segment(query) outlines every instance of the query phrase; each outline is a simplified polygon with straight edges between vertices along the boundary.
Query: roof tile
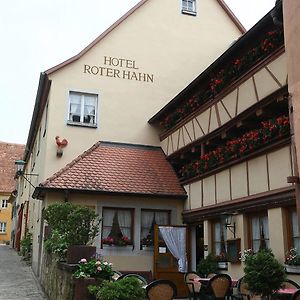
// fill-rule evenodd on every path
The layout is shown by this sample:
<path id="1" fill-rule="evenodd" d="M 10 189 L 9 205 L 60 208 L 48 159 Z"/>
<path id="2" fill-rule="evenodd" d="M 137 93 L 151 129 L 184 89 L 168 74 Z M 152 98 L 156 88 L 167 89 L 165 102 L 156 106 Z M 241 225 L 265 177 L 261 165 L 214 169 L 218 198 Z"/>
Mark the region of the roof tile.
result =
<path id="1" fill-rule="evenodd" d="M 132 193 L 158 195 L 170 195 L 182 197 L 186 195 L 185 191 L 180 184 L 173 169 L 167 160 L 161 148 L 157 147 L 138 145 L 107 142 L 98 142 L 85 152 L 79 156 L 66 166 L 44 182 L 40 184 L 40 188 L 51 188 L 55 189 L 59 188 L 81 190 L 87 190 L 122 193 Z"/>
<path id="2" fill-rule="evenodd" d="M 10 143 L 0 142 L 0 192 L 12 192 L 15 188 L 16 182 L 14 178 L 15 176 L 15 161 L 22 158 L 23 153 L 25 148 L 25 145 L 17 144 Z"/>

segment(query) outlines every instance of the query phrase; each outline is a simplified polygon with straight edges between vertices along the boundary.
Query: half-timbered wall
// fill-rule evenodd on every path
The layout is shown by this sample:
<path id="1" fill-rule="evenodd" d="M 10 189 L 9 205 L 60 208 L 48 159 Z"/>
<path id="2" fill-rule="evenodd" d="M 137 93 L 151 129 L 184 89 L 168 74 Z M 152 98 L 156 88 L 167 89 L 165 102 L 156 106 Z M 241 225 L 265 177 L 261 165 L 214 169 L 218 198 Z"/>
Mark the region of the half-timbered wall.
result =
<path id="1" fill-rule="evenodd" d="M 184 186 L 189 196 L 189 200 L 185 209 L 193 209 L 212 205 L 257 194 L 290 186 L 291 184 L 287 182 L 287 177 L 293 175 L 292 166 L 292 157 L 290 144 L 281 148 L 233 166 L 227 169 L 198 181 Z"/>
<path id="2" fill-rule="evenodd" d="M 223 98 L 209 107 L 191 120 L 169 135 L 161 141 L 161 146 L 166 155 L 170 155 L 181 148 L 212 132 L 219 127 L 225 124 L 256 103 L 262 100 L 269 95 L 287 84 L 286 54 L 284 53 L 263 67 L 254 74 L 250 76 L 238 86 Z"/>

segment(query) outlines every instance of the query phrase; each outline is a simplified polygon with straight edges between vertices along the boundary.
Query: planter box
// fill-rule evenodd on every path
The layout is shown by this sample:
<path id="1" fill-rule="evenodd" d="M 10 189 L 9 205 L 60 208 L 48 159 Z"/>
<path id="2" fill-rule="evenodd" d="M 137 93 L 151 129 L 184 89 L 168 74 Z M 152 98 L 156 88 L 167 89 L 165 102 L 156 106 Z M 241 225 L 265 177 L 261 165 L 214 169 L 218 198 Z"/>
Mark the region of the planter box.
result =
<path id="1" fill-rule="evenodd" d="M 67 256 L 67 263 L 70 264 L 79 264 L 77 263 L 81 260 L 80 259 L 84 258 L 88 260 L 96 256 L 96 248 L 95 246 L 77 245 L 73 245 L 68 247 Z"/>
<path id="2" fill-rule="evenodd" d="M 289 265 L 285 265 L 285 268 L 287 273 L 291 273 L 300 274 L 300 266 Z"/>

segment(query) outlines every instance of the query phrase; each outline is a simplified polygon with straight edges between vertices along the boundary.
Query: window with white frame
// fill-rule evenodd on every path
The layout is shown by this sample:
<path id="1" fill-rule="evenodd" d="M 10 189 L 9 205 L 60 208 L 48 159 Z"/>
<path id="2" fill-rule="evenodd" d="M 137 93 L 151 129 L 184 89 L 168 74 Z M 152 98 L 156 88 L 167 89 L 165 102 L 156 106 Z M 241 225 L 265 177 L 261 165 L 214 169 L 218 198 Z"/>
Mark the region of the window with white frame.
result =
<path id="1" fill-rule="evenodd" d="M 292 224 L 291 228 L 292 238 L 292 247 L 297 249 L 297 252 L 300 253 L 300 237 L 298 223 L 298 218 L 296 210 L 292 210 L 294 211 L 291 211 L 291 220 Z"/>
<path id="2" fill-rule="evenodd" d="M 133 209 L 113 208 L 103 208 L 102 229 L 102 244 L 114 245 L 121 246 L 125 246 L 132 243 L 133 231 Z"/>
<path id="3" fill-rule="evenodd" d="M 269 248 L 269 231 L 268 218 L 266 214 L 262 214 L 264 215 L 260 215 L 252 216 L 250 219 L 251 239 L 251 246 L 254 252 L 258 252 L 261 249 L 265 248 Z"/>
<path id="4" fill-rule="evenodd" d="M 6 223 L 4 222 L 0 222 L 0 233 L 6 233 Z"/>
<path id="5" fill-rule="evenodd" d="M 196 0 L 182 0 L 182 13 L 192 14 L 195 15 L 196 13 Z"/>
<path id="6" fill-rule="evenodd" d="M 2 199 L 1 206 L 1 208 L 7 208 L 8 206 L 8 200 L 6 199 Z"/>
<path id="7" fill-rule="evenodd" d="M 97 118 L 96 111 L 97 113 L 97 108 L 98 96 L 94 94 L 74 92 L 69 92 L 69 109 L 68 124 L 77 124 L 95 127 L 96 126 Z"/>
<path id="8" fill-rule="evenodd" d="M 226 259 L 226 249 L 227 231 L 223 220 L 221 221 L 217 221 L 213 223 L 213 251 L 215 255 L 219 261 L 225 261 Z"/>
<path id="9" fill-rule="evenodd" d="M 153 245 L 154 233 L 154 225 L 169 225 L 170 223 L 170 211 L 152 210 L 141 210 L 141 237 L 140 235 L 141 241 L 141 247 L 144 246 L 151 246 Z"/>

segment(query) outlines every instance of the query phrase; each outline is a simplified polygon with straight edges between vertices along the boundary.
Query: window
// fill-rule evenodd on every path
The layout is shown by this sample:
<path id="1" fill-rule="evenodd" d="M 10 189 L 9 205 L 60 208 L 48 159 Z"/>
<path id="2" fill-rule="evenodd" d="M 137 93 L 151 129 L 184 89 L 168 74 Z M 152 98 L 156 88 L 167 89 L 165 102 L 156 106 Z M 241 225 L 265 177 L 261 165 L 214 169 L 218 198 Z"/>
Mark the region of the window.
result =
<path id="1" fill-rule="evenodd" d="M 3 199 L 1 204 L 1 208 L 7 208 L 8 206 L 8 200 L 7 199 Z"/>
<path id="2" fill-rule="evenodd" d="M 2 222 L 0 222 L 0 233 L 6 233 L 6 223 Z"/>
<path id="3" fill-rule="evenodd" d="M 261 215 L 259 216 L 254 216 L 250 219 L 251 239 L 252 249 L 255 251 L 253 252 L 257 252 L 261 249 L 265 248 L 269 248 L 269 232 L 268 219 L 267 215 Z"/>
<path id="4" fill-rule="evenodd" d="M 299 253 L 300 251 L 300 238 L 298 224 L 298 219 L 296 210 L 292 210 L 294 211 L 291 211 L 291 220 L 292 224 L 291 228 L 292 240 L 292 247 L 296 248 Z"/>
<path id="5" fill-rule="evenodd" d="M 170 223 L 170 211 L 148 210 L 142 210 L 141 213 L 141 248 L 144 244 L 144 246 L 151 246 L 153 245 L 154 235 L 154 226 L 155 224 L 160 225 L 169 225 Z"/>
<path id="6" fill-rule="evenodd" d="M 190 14 L 195 15 L 196 15 L 196 0 L 182 0 L 182 13 Z"/>
<path id="7" fill-rule="evenodd" d="M 105 244 L 110 244 L 108 245 L 114 244 L 120 246 L 124 246 L 127 244 L 132 244 L 133 230 L 132 226 L 133 222 L 132 220 L 133 210 L 131 209 L 107 208 L 103 208 L 102 235 L 102 243 Z"/>
<path id="8" fill-rule="evenodd" d="M 68 124 L 77 124 L 95 127 L 96 125 L 96 118 L 97 104 L 98 96 L 93 94 L 86 94 L 75 92 L 70 92 L 69 97 L 69 109 Z"/>
<path id="9" fill-rule="evenodd" d="M 227 232 L 223 221 L 218 221 L 213 224 L 213 241 L 214 253 L 219 259 L 220 261 L 225 260 L 226 256 L 226 248 Z"/>

